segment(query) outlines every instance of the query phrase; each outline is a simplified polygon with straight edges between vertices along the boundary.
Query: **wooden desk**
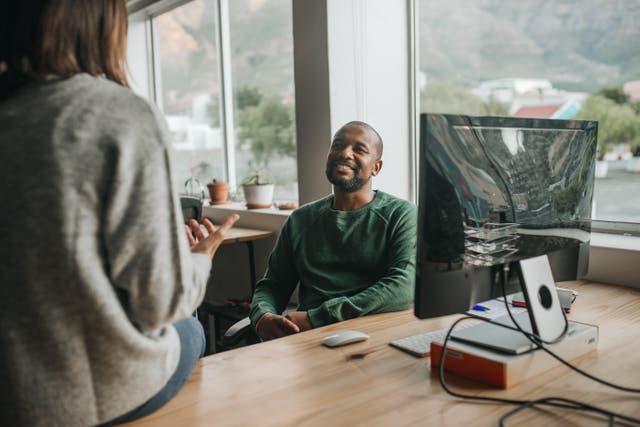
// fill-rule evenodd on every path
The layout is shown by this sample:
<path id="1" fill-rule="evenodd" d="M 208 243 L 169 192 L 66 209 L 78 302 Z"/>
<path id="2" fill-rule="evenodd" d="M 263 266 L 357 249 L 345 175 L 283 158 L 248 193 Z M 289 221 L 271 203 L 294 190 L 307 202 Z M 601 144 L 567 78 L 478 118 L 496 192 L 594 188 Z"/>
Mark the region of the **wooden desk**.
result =
<path id="1" fill-rule="evenodd" d="M 236 227 L 232 227 L 232 228 L 228 230 L 223 241 L 223 244 L 230 244 L 242 242 L 248 242 L 252 241 L 259 240 L 271 237 L 275 234 L 273 231 L 252 229 Z"/>
<path id="2" fill-rule="evenodd" d="M 462 401 L 448 395 L 441 389 L 436 375 L 432 375 L 428 358 L 419 359 L 388 346 L 390 340 L 449 326 L 454 316 L 418 321 L 409 310 L 360 318 L 276 340 L 218 354 L 202 359 L 182 391 L 160 411 L 130 425 L 143 426 L 295 426 L 299 425 L 330 426 L 372 425 L 377 426 L 429 425 L 440 426 L 496 426 L 500 416 L 513 406 Z M 593 374 L 617 383 L 640 388 L 640 290 L 580 282 L 565 282 L 561 286 L 579 290 L 579 294 L 569 318 L 600 325 L 599 350 L 574 361 L 578 366 Z M 597 384 L 559 365 L 527 383 L 502 391 L 449 375 L 449 382 L 462 392 L 522 399 L 550 396 L 573 398 L 640 418 L 640 397 L 636 394 L 620 392 Z M 563 411 L 561 417 L 528 410 L 512 419 L 511 425 L 607 425 L 602 420 Z M 358 329 L 372 336 L 368 341 L 334 349 L 326 348 L 320 344 L 324 336 L 341 329 Z M 349 359 L 352 354 L 366 354 L 362 359 Z"/>

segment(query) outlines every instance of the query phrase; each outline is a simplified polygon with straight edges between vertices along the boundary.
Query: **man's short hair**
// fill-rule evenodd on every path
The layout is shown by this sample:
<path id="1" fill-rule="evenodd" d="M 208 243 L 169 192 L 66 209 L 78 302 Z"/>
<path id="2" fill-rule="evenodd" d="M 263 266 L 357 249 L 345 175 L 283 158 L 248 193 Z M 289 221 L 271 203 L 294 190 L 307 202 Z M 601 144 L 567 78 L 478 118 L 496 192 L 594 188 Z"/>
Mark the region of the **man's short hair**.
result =
<path id="1" fill-rule="evenodd" d="M 340 133 L 342 130 L 352 126 L 358 126 L 368 130 L 373 133 L 376 137 L 377 141 L 376 141 L 378 149 L 378 159 L 382 158 L 383 150 L 383 140 L 379 134 L 372 126 L 365 122 L 359 121 L 350 121 L 341 127 L 336 134 Z"/>

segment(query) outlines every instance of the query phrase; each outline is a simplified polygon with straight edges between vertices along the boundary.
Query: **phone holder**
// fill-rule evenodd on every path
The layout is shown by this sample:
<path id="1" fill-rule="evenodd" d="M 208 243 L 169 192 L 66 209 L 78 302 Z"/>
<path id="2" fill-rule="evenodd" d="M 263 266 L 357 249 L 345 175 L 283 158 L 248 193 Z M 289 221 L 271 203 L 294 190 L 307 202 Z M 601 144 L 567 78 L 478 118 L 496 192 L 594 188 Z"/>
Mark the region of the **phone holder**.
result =
<path id="1" fill-rule="evenodd" d="M 528 308 L 529 317 L 531 322 L 532 332 L 545 342 L 550 342 L 559 339 L 565 331 L 566 321 L 560 302 L 547 256 L 544 255 L 519 261 L 519 275 L 524 297 Z"/>

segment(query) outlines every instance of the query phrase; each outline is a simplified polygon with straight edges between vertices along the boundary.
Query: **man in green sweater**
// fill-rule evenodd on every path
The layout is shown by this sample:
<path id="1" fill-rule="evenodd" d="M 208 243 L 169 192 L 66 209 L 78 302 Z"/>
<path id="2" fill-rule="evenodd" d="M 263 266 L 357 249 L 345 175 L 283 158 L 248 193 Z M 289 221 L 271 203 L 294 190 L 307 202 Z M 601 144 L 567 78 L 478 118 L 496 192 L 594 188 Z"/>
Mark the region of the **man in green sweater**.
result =
<path id="1" fill-rule="evenodd" d="M 306 205 L 294 211 L 284 225 L 276 245 L 270 257 L 266 274 L 258 283 L 252 301 L 250 315 L 252 324 L 261 338 L 267 340 L 364 315 L 406 309 L 413 305 L 416 233 L 416 209 L 412 203 L 372 189 L 372 178 L 381 171 L 383 144 L 378 133 L 368 124 L 361 122 L 350 122 L 343 126 L 334 136 L 327 159 L 326 174 L 334 189 L 334 194 Z M 280 316 L 299 282 L 299 306 L 297 311 Z"/>

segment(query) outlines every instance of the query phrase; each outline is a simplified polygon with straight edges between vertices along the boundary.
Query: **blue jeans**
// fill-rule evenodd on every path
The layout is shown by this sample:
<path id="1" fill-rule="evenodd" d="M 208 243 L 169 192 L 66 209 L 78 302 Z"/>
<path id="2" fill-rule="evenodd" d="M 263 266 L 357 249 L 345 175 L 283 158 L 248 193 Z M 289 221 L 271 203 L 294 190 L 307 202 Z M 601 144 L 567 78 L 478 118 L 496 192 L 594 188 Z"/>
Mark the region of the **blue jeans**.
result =
<path id="1" fill-rule="evenodd" d="M 119 424 L 132 421 L 143 417 L 152 413 L 161 407 L 174 397 L 183 386 L 193 370 L 198 359 L 204 355 L 206 343 L 203 328 L 199 321 L 194 317 L 189 317 L 177 322 L 173 325 L 177 331 L 180 339 L 181 348 L 180 357 L 177 368 L 164 387 L 154 396 L 142 405 L 123 415 L 105 424 L 107 425 Z"/>

